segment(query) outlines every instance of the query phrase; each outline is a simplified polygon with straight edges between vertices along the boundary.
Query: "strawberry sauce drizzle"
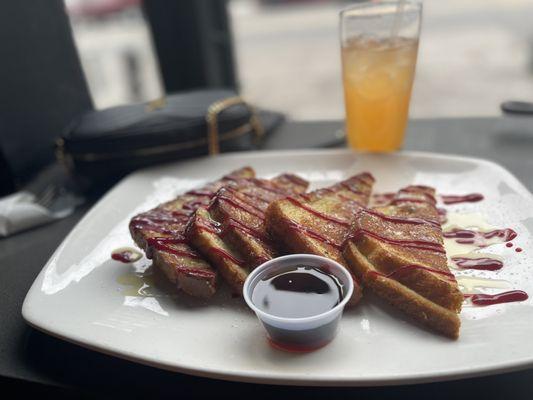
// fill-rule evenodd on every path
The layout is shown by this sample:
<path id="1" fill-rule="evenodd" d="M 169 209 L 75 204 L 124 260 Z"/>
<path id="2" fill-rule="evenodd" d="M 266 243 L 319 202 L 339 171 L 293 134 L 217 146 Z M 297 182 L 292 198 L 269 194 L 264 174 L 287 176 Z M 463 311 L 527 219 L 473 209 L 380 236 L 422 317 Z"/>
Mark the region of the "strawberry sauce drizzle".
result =
<path id="1" fill-rule="evenodd" d="M 442 200 L 444 204 L 449 205 L 467 202 L 478 202 L 484 199 L 483 195 L 479 193 L 471 193 L 473 194 L 459 195 L 439 195 Z"/>
<path id="2" fill-rule="evenodd" d="M 259 179 L 251 179 L 246 182 L 254 184 L 250 188 L 250 193 L 245 187 L 240 191 L 227 187 L 220 190 L 207 208 L 210 212 L 218 200 L 225 202 L 263 221 L 265 216 L 264 212 L 270 202 L 274 200 L 289 195 L 288 191 L 266 181 Z M 239 221 L 233 218 L 229 218 L 224 224 L 203 218 L 196 220 L 196 226 L 200 229 L 216 235 L 221 238 L 228 234 L 230 229 L 238 230 L 253 237 L 267 246 L 271 246 L 268 236 L 244 221 Z M 219 247 L 211 247 L 210 251 L 221 257 L 229 260 L 242 267 L 245 262 Z M 307 182 L 295 176 L 287 175 L 282 175 L 282 179 L 298 185 L 303 185 Z M 264 255 L 259 255 L 256 261 L 261 263 L 266 261 L 271 258 Z"/>
<path id="3" fill-rule="evenodd" d="M 387 192 L 385 193 L 380 193 L 372 195 L 372 200 L 374 204 L 374 206 L 383 206 L 387 205 L 396 197 L 396 193 L 394 192 Z"/>
<path id="4" fill-rule="evenodd" d="M 209 220 L 205 218 L 196 218 L 195 225 L 197 229 L 202 230 L 222 238 L 223 233 L 220 227 L 222 225 L 215 221 Z M 210 247 L 209 252 L 217 254 L 221 257 L 229 260 L 241 267 L 244 265 L 244 261 L 239 259 L 223 249 L 218 247 Z"/>
<path id="5" fill-rule="evenodd" d="M 190 268 L 180 265 L 178 269 L 178 272 L 186 275 L 199 277 L 211 279 L 216 277 L 216 273 L 213 271 L 208 269 L 198 268 Z"/>
<path id="6" fill-rule="evenodd" d="M 424 196 L 429 203 L 436 204 L 436 201 L 435 197 L 431 194 L 420 190 L 434 190 L 428 187 L 416 186 L 409 186 L 399 190 L 398 195 L 401 196 L 405 193 L 410 194 L 415 194 Z M 402 200 L 402 197 L 398 198 Z"/>
<path id="7" fill-rule="evenodd" d="M 362 206 L 360 202 L 341 193 L 337 193 L 337 197 L 344 201 L 348 202 L 355 203 Z"/>
<path id="8" fill-rule="evenodd" d="M 222 231 L 222 237 L 226 234 L 229 229 L 235 229 L 245 233 L 255 238 L 256 239 L 265 243 L 269 243 L 269 238 L 262 232 L 252 227 L 234 219 L 229 219 L 227 224 Z"/>
<path id="9" fill-rule="evenodd" d="M 352 186 L 347 182 L 341 182 L 340 185 L 345 189 L 353 193 L 354 194 L 362 196 L 364 196 L 368 193 L 358 190 Z"/>
<path id="10" fill-rule="evenodd" d="M 276 194 L 279 196 L 285 196 L 288 194 L 285 190 L 275 187 L 267 181 L 266 181 L 259 179 L 252 179 L 252 182 L 260 188 L 265 190 Z"/>
<path id="11" fill-rule="evenodd" d="M 291 174 L 283 174 L 277 179 L 281 178 L 286 180 L 290 182 L 295 185 L 300 186 L 307 186 L 308 182 L 305 180 L 295 175 Z"/>
<path id="12" fill-rule="evenodd" d="M 199 200 L 195 200 L 184 204 L 182 207 L 182 209 L 192 211 L 190 212 L 194 211 L 200 207 L 208 204 L 208 201 Z"/>
<path id="13" fill-rule="evenodd" d="M 129 225 L 134 229 L 142 229 L 163 234 L 173 235 L 182 233 L 182 229 L 185 224 L 181 224 L 177 227 L 176 224 L 170 225 L 172 226 L 158 224 L 156 223 L 146 221 L 142 222 L 138 221 L 134 221 Z"/>
<path id="14" fill-rule="evenodd" d="M 253 201 L 258 201 L 264 204 L 266 206 L 263 208 L 266 208 L 270 202 L 274 200 L 274 198 L 268 199 L 265 198 L 261 196 L 252 194 L 244 191 L 242 192 L 240 192 L 240 194 L 252 200 Z"/>
<path id="15" fill-rule="evenodd" d="M 464 299 L 470 299 L 473 304 L 479 306 L 485 306 L 504 303 L 513 302 L 518 302 L 527 300 L 529 297 L 527 293 L 523 291 L 519 290 L 514 290 L 495 294 L 464 294 Z"/>
<path id="16" fill-rule="evenodd" d="M 402 247 L 431 251 L 443 254 L 446 254 L 444 247 L 439 243 L 421 240 L 409 240 L 393 239 L 382 236 L 370 231 L 363 229 L 356 229 L 347 239 L 347 241 L 357 240 L 363 237 L 368 236 L 380 241 L 395 245 Z"/>
<path id="17" fill-rule="evenodd" d="M 504 266 L 503 262 L 497 259 L 486 257 L 475 258 L 463 257 L 452 257 L 451 259 L 458 268 L 464 269 L 485 270 L 489 271 L 493 271 L 500 270 Z"/>
<path id="18" fill-rule="evenodd" d="M 134 261 L 135 255 L 132 251 L 128 250 L 123 250 L 125 251 L 116 252 L 112 252 L 111 257 L 113 260 L 118 261 L 124 263 L 131 263 Z"/>
<path id="19" fill-rule="evenodd" d="M 311 238 L 333 247 L 340 251 L 342 250 L 342 244 L 337 243 L 326 237 L 322 234 L 312 229 L 299 224 L 293 221 L 290 221 L 289 224 L 290 227 L 298 232 Z"/>
<path id="20" fill-rule="evenodd" d="M 413 217 L 407 217 L 391 216 L 380 213 L 371 209 L 365 209 L 360 212 L 362 213 L 366 213 L 374 216 L 386 221 L 394 223 L 404 224 L 425 225 L 429 225 L 434 226 L 440 229 L 441 226 L 439 222 L 433 220 Z"/>
<path id="21" fill-rule="evenodd" d="M 432 202 L 426 199 L 414 198 L 409 198 L 405 197 L 407 198 L 397 198 L 392 200 L 389 204 L 390 205 L 398 205 L 408 203 L 427 204 L 434 206 Z"/>
<path id="22" fill-rule="evenodd" d="M 375 181 L 375 177 L 369 172 L 364 172 L 359 174 L 348 179 L 348 181 L 350 181 L 354 180 L 359 181 L 369 186 L 373 184 Z"/>
<path id="23" fill-rule="evenodd" d="M 210 251 L 216 254 L 217 254 L 223 258 L 228 259 L 239 266 L 243 266 L 244 265 L 244 261 L 239 259 L 232 255 L 228 252 L 220 248 L 211 247 Z"/>
<path id="24" fill-rule="evenodd" d="M 186 238 L 182 237 L 151 237 L 146 239 L 147 245 L 152 249 L 161 250 L 174 255 L 186 257 L 194 259 L 202 259 L 196 252 L 188 249 L 183 249 L 172 247 L 172 245 L 183 244 L 187 244 Z"/>
<path id="25" fill-rule="evenodd" d="M 451 273 L 428 267 L 416 264 L 409 264 L 400 267 L 393 271 L 387 274 L 382 273 L 377 271 L 370 271 L 371 274 L 376 275 L 383 277 L 392 279 L 396 279 L 400 278 L 410 271 L 417 270 L 422 270 L 430 272 L 435 274 L 440 275 L 451 281 L 456 281 L 455 276 Z"/>
<path id="26" fill-rule="evenodd" d="M 192 211 L 157 209 L 137 215 L 130 221 L 130 227 L 135 230 L 140 229 L 150 230 L 150 231 L 167 234 L 178 234 L 190 217 Z"/>
<path id="27" fill-rule="evenodd" d="M 261 219 L 264 219 L 264 211 L 256 206 L 248 202 L 244 201 L 236 196 L 232 196 L 232 197 L 224 195 L 223 193 L 219 193 L 216 198 L 218 201 L 222 201 L 230 204 L 234 207 L 242 210 Z M 212 203 L 208 209 L 211 209 L 215 203 Z"/>
<path id="28" fill-rule="evenodd" d="M 455 229 L 443 232 L 443 236 L 446 238 L 450 238 L 455 239 L 456 242 L 460 244 L 472 244 L 481 247 L 485 247 L 489 245 L 489 240 L 497 240 L 498 243 L 503 243 L 508 242 L 516 238 L 517 234 L 513 229 L 509 228 L 497 229 L 485 232 L 466 229 Z"/>
<path id="29" fill-rule="evenodd" d="M 197 219 L 196 222 L 196 227 L 200 230 L 216 235 L 220 235 L 221 233 L 220 224 L 217 222 L 209 220 L 203 218 L 201 219 Z"/>
<path id="30" fill-rule="evenodd" d="M 208 197 L 210 198 L 214 196 L 215 194 L 215 193 L 211 191 L 198 189 L 199 190 L 191 190 L 185 193 L 185 195 L 195 196 L 204 197 Z"/>
<path id="31" fill-rule="evenodd" d="M 299 201 L 295 197 L 290 196 L 285 199 L 298 207 L 309 212 L 310 213 L 324 220 L 335 223 L 342 226 L 350 227 L 350 222 L 321 212 Z"/>

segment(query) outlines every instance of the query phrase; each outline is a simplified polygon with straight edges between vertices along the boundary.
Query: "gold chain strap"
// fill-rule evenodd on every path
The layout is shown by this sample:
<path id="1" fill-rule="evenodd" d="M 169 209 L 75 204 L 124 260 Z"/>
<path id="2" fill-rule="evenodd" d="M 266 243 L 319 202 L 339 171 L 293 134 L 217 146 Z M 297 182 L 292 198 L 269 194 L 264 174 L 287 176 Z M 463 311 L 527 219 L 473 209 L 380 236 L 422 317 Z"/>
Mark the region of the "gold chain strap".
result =
<path id="1" fill-rule="evenodd" d="M 241 104 L 246 107 L 247 107 L 251 115 L 250 118 L 250 124 L 255 135 L 255 139 L 258 140 L 264 133 L 264 129 L 254 107 L 246 102 L 239 96 L 234 96 L 217 101 L 211 104 L 208 109 L 206 117 L 206 121 L 208 126 L 208 145 L 209 155 L 215 155 L 220 153 L 218 119 L 221 112 L 233 106 Z"/>
<path id="2" fill-rule="evenodd" d="M 146 103 L 145 107 L 145 111 L 148 112 L 152 112 L 159 109 L 164 108 L 166 105 L 166 98 L 164 95 L 163 97 L 155 99 Z"/>

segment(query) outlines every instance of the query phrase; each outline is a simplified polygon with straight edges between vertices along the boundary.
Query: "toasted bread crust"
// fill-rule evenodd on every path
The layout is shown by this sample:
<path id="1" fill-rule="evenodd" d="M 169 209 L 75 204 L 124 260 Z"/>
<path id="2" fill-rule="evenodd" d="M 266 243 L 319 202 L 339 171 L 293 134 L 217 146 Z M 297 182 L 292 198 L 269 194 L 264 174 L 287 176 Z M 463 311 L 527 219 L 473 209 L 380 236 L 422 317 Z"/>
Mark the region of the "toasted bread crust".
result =
<path id="1" fill-rule="evenodd" d="M 426 326 L 444 335 L 455 339 L 459 336 L 460 321 L 458 314 L 461 309 L 463 298 L 454 276 L 450 273 L 443 245 L 442 231 L 438 222 L 438 215 L 434 199 L 434 190 L 426 187 L 412 186 L 401 190 L 390 205 L 373 210 L 360 210 L 351 230 L 351 236 L 346 240 L 343 255 L 362 282 L 390 303 Z"/>
<path id="2" fill-rule="evenodd" d="M 291 198 L 278 200 L 272 203 L 268 208 L 266 214 L 266 223 L 267 229 L 273 239 L 288 252 L 314 254 L 324 256 L 347 266 L 341 252 L 343 242 L 356 211 L 368 203 L 374 179 L 369 173 L 362 173 L 329 187 Z M 354 304 L 359 301 L 362 292 L 356 280 L 356 289 L 350 303 Z"/>
<path id="3" fill-rule="evenodd" d="M 256 174 L 250 167 L 244 167 L 231 173 L 220 180 L 208 184 L 202 188 L 188 192 L 171 201 L 164 203 L 153 209 L 135 216 L 130 222 L 129 226 L 131 235 L 136 244 L 145 251 L 146 255 L 153 260 L 154 266 L 162 271 L 168 280 L 186 293 L 195 297 L 208 298 L 215 294 L 217 282 L 217 273 L 205 259 L 185 242 L 167 244 L 162 247 L 153 244 L 158 238 L 171 239 L 177 239 L 183 236 L 186 224 L 194 210 L 200 206 L 208 204 L 218 189 L 227 185 L 232 185 L 240 179 L 251 178 Z"/>
<path id="4" fill-rule="evenodd" d="M 234 293 L 239 293 L 248 274 L 248 269 L 244 267 L 244 262 L 239 258 L 239 254 L 226 244 L 220 236 L 221 233 L 220 224 L 212 219 L 206 208 L 200 208 L 195 213 L 188 225 L 186 232 L 187 237 L 190 242 L 211 263 L 222 276 L 224 280 L 228 283 Z"/>
<path id="5" fill-rule="evenodd" d="M 343 265 L 346 265 L 345 261 L 340 253 L 335 246 L 324 243 L 318 240 L 313 239 L 299 231 L 295 226 L 294 221 L 298 211 L 291 207 L 287 207 L 287 205 L 283 200 L 272 204 L 267 210 L 266 218 L 268 231 L 270 235 L 286 253 L 293 253 L 316 254 L 329 258 Z"/>
<path id="6" fill-rule="evenodd" d="M 373 273 L 374 269 L 372 264 L 360 253 L 354 244 L 350 243 L 345 248 L 343 254 L 348 263 L 352 266 L 355 272 L 365 285 L 393 306 L 407 314 L 420 323 L 452 339 L 457 339 L 459 335 L 460 323 L 460 319 L 456 312 L 452 311 L 429 300 L 415 291 L 396 281 Z"/>
<path id="7" fill-rule="evenodd" d="M 236 294 L 241 294 L 244 282 L 249 272 L 260 264 L 271 259 L 279 254 L 269 237 L 264 226 L 264 211 L 271 201 L 287 195 L 302 192 L 307 188 L 307 182 L 298 177 L 287 175 L 282 175 L 271 180 L 253 179 L 240 182 L 237 186 L 220 190 L 207 208 L 198 209 L 186 228 L 186 235 L 190 243 L 212 263 Z"/>

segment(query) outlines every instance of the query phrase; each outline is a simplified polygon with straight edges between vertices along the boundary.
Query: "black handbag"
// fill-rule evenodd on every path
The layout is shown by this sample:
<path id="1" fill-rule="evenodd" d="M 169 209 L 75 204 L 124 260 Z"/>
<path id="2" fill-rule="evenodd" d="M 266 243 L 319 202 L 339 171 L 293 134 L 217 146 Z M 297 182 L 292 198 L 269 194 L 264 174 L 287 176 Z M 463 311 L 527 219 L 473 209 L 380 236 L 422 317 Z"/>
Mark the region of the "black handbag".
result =
<path id="1" fill-rule="evenodd" d="M 130 171 L 151 165 L 222 152 L 255 149 L 268 132 L 278 125 L 284 118 L 278 113 L 260 112 L 230 90 L 201 90 L 170 95 L 148 103 L 135 104 L 88 112 L 77 118 L 57 141 L 56 156 L 76 176 L 88 178 L 92 181 L 119 177 Z"/>

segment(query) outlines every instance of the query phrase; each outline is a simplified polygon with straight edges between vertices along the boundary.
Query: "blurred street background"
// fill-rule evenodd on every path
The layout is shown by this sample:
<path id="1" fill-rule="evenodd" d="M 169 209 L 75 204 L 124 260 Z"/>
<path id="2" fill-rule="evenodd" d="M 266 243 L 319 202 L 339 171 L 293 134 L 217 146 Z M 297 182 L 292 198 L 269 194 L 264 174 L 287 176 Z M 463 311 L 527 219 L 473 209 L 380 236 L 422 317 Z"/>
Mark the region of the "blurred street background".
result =
<path id="1" fill-rule="evenodd" d="M 410 113 L 413 118 L 500 115 L 499 104 L 506 100 L 533 100 L 533 0 L 424 0 L 424 17 L 416 76 Z M 338 12 L 350 2 L 342 1 L 287 1 L 231 0 L 229 4 L 238 79 L 242 94 L 258 105 L 283 112 L 293 119 L 338 119 L 344 116 L 338 35 Z M 162 95 L 162 85 L 148 27 L 143 17 L 139 0 L 66 0 L 77 45 L 95 104 L 99 108 L 132 102 L 150 100 Z"/>

